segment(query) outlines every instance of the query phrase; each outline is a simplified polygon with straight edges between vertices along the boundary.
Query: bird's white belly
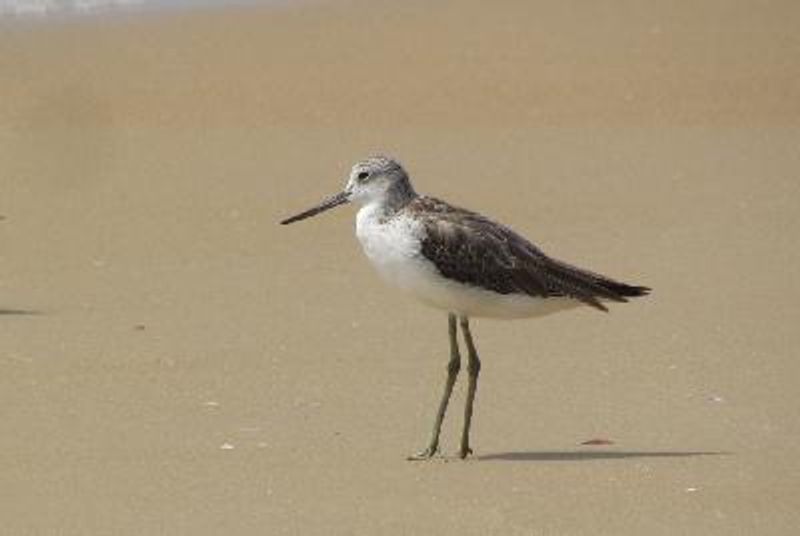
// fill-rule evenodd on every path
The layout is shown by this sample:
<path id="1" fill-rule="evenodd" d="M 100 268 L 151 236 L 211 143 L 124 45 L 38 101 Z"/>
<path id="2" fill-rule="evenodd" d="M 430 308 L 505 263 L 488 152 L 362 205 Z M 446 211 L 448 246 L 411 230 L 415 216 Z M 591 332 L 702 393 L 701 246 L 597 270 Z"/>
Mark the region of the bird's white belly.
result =
<path id="1" fill-rule="evenodd" d="M 565 298 L 539 298 L 517 294 L 502 294 L 468 285 L 446 278 L 439 273 L 434 264 L 421 254 L 421 242 L 424 236 L 424 231 L 419 223 L 408 217 L 393 218 L 383 222 L 377 209 L 366 206 L 359 211 L 356 222 L 356 233 L 366 255 L 382 277 L 389 283 L 413 294 L 416 298 L 429 305 L 458 314 L 473 317 L 524 318 L 544 315 L 578 306 L 580 302 Z"/>
<path id="2" fill-rule="evenodd" d="M 424 260 L 420 252 L 422 231 L 419 225 L 410 218 L 395 218 L 383 223 L 376 209 L 366 206 L 359 211 L 356 222 L 356 233 L 364 252 L 382 277 L 388 282 L 405 290 L 413 290 L 418 284 L 418 280 L 425 269 Z"/>

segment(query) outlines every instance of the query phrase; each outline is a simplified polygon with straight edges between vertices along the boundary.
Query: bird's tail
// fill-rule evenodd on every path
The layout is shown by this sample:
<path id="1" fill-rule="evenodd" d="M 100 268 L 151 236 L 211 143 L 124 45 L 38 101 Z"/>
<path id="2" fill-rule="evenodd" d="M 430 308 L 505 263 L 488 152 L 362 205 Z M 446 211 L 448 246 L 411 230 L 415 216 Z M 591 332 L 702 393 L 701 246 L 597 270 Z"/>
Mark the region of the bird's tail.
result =
<path id="1" fill-rule="evenodd" d="M 626 284 L 587 270 L 578 268 L 567 263 L 551 259 L 549 265 L 550 269 L 562 285 L 566 293 L 600 310 L 607 311 L 607 307 L 602 303 L 604 301 L 627 302 L 628 298 L 645 296 L 652 290 L 648 287 Z"/>
<path id="2" fill-rule="evenodd" d="M 639 297 L 649 295 L 651 288 L 644 286 L 629 285 L 629 284 L 619 282 L 603 277 L 599 283 L 605 288 L 611 292 L 621 297 Z"/>

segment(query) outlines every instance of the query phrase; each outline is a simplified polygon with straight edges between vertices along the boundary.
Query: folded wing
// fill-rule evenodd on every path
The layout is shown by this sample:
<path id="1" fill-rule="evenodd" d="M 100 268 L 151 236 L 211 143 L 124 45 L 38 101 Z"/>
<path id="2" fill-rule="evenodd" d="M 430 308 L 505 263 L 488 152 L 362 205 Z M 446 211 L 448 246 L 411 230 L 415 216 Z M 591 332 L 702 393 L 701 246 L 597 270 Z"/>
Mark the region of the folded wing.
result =
<path id="1" fill-rule="evenodd" d="M 421 253 L 432 262 L 443 276 L 467 284 L 502 294 L 525 294 L 536 297 L 570 297 L 601 310 L 607 310 L 602 301 L 626 302 L 628 297 L 647 295 L 650 289 L 646 287 L 629 285 L 548 257 L 530 242 L 506 226 L 492 221 L 478 214 L 429 197 L 419 197 L 406 208 L 415 212 L 414 216 L 422 221 L 425 229 Z"/>

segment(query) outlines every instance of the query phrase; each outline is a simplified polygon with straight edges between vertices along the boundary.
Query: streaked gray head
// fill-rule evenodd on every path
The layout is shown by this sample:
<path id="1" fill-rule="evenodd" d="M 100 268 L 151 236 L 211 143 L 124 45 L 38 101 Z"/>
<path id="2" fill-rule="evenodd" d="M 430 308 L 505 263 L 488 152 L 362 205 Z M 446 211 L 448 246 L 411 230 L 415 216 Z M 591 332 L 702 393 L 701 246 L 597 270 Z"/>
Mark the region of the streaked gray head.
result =
<path id="1" fill-rule="evenodd" d="M 287 224 L 302 220 L 318 214 L 339 205 L 352 201 L 362 205 L 373 203 L 378 203 L 389 213 L 400 209 L 417 196 L 410 183 L 408 175 L 399 162 L 386 156 L 378 155 L 360 161 L 353 166 L 345 187 L 343 191 L 322 201 L 319 205 L 282 221 L 281 224 Z"/>
<path id="2" fill-rule="evenodd" d="M 352 168 L 345 190 L 349 195 L 350 200 L 363 205 L 376 201 L 390 204 L 390 208 L 397 208 L 415 196 L 408 175 L 399 162 L 391 158 L 381 155 L 376 155 L 357 162 Z"/>

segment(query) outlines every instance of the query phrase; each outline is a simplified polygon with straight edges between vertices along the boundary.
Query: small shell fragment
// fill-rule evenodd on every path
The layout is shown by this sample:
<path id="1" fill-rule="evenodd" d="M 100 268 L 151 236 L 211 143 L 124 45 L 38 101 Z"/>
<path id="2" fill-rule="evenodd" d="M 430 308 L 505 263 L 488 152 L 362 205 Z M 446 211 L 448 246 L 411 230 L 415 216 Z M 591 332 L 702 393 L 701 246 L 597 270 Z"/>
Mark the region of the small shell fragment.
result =
<path id="1" fill-rule="evenodd" d="M 597 438 L 587 440 L 580 443 L 580 445 L 595 446 L 609 445 L 613 445 L 615 443 L 609 439 Z"/>

